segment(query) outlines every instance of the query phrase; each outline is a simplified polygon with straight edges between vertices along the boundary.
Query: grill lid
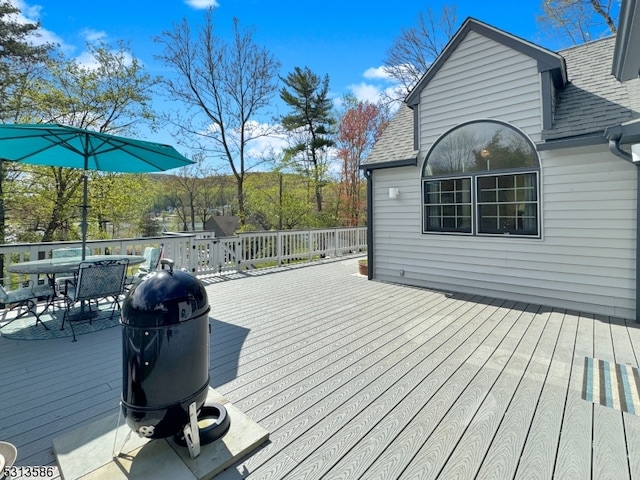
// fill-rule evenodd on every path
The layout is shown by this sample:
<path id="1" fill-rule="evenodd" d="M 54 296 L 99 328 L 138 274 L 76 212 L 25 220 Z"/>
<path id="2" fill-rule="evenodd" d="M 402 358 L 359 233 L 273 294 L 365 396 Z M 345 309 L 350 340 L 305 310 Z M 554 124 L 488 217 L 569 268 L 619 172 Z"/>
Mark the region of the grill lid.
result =
<path id="1" fill-rule="evenodd" d="M 161 259 L 162 269 L 148 275 L 139 283 L 133 286 L 125 298 L 122 307 L 122 324 L 137 327 L 148 328 L 176 324 L 198 317 L 208 312 L 209 308 L 206 290 L 203 285 L 198 279 L 186 272 L 173 270 L 173 261 L 169 259 Z M 165 269 L 168 264 L 169 269 Z"/>

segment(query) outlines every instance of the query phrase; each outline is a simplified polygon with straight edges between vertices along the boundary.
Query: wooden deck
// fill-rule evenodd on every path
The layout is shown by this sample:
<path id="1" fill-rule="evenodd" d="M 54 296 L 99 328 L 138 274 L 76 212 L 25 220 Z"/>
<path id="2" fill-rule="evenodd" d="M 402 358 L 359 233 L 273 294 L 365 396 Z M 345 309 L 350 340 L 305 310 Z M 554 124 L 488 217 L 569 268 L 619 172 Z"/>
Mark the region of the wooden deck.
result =
<path id="1" fill-rule="evenodd" d="M 628 479 L 640 479 L 640 416 L 583 400 L 585 356 L 637 367 L 640 350 L 640 329 L 630 321 L 481 297 L 450 294 L 369 281 L 358 275 L 355 258 L 323 264 L 224 277 L 203 278 L 211 306 L 211 385 L 271 433 L 268 444 L 216 478 L 327 479 L 483 479 Z M 121 385 L 121 352 L 119 327 L 78 337 L 76 344 L 67 339 L 36 341 L 0 341 L 0 438 L 18 446 L 20 465 L 53 465 L 52 438 L 117 411 Z"/>

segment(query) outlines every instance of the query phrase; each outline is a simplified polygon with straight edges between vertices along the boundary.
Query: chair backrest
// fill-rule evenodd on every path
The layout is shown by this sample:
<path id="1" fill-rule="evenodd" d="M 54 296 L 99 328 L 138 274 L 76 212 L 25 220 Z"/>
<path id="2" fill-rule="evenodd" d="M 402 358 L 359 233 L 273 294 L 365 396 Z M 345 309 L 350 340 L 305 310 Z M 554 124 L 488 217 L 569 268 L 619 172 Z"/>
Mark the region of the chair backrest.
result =
<path id="1" fill-rule="evenodd" d="M 155 247 L 146 247 L 143 254 L 145 261 L 141 264 L 140 268 L 144 271 L 151 272 L 156 270 L 158 266 L 160 258 L 160 250 Z"/>
<path id="2" fill-rule="evenodd" d="M 82 257 L 82 247 L 67 247 L 65 248 L 52 249 L 52 258 L 61 258 L 78 257 Z M 85 247 L 85 256 L 91 255 L 91 251 L 89 247 Z"/>
<path id="3" fill-rule="evenodd" d="M 128 260 L 124 259 L 122 260 L 111 260 L 95 262 L 85 262 L 81 263 L 79 268 L 75 291 L 74 300 L 77 301 L 120 295 L 123 291 L 124 287 L 125 276 L 128 264 Z"/>

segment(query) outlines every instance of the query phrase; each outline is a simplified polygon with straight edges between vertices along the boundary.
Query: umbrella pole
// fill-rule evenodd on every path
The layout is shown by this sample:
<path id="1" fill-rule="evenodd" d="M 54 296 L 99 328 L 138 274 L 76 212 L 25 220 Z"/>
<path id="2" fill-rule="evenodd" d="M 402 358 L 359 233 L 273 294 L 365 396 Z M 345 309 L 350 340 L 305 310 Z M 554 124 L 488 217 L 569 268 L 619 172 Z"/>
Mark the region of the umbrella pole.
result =
<path id="1" fill-rule="evenodd" d="M 82 245 L 81 243 L 82 251 L 82 260 L 85 260 L 86 256 L 85 248 L 86 248 L 88 220 L 87 221 L 88 197 L 88 179 L 87 170 L 84 170 L 83 175 L 83 193 L 82 216 L 81 225 Z"/>
<path id="2" fill-rule="evenodd" d="M 81 243 L 82 250 L 81 257 L 83 261 L 86 259 L 86 254 L 85 250 L 87 237 L 87 220 L 88 198 L 88 177 L 86 168 L 83 172 L 83 195 L 82 214 L 81 227 L 82 245 Z M 85 314 L 85 302 L 83 299 L 80 303 L 80 315 L 82 319 Z"/>
<path id="3" fill-rule="evenodd" d="M 85 132 L 85 146 L 84 159 L 83 182 L 83 197 L 82 212 L 81 231 L 82 241 L 81 245 L 82 249 L 81 257 L 83 262 L 86 258 L 86 248 L 88 221 L 87 222 L 88 196 L 88 164 L 89 156 L 88 152 L 89 148 L 89 136 L 88 132 Z M 81 317 L 84 317 L 85 309 L 85 302 L 81 300 Z"/>

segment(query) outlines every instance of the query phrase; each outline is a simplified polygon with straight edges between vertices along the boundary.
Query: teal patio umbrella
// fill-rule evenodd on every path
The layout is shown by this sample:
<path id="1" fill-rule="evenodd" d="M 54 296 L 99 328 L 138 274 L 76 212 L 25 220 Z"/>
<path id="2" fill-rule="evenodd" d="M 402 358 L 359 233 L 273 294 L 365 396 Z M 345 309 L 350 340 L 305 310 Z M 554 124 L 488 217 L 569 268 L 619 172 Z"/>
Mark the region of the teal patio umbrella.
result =
<path id="1" fill-rule="evenodd" d="M 85 259 L 85 250 L 87 230 L 87 171 L 93 170 L 128 173 L 143 173 L 164 171 L 195 163 L 176 151 L 172 146 L 140 140 L 127 138 L 59 124 L 0 124 L 0 158 L 16 162 L 37 165 L 75 168 L 84 170 L 82 217 L 82 258 Z"/>

